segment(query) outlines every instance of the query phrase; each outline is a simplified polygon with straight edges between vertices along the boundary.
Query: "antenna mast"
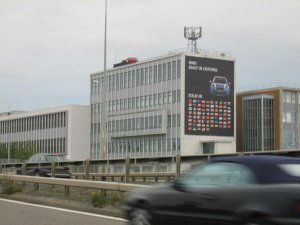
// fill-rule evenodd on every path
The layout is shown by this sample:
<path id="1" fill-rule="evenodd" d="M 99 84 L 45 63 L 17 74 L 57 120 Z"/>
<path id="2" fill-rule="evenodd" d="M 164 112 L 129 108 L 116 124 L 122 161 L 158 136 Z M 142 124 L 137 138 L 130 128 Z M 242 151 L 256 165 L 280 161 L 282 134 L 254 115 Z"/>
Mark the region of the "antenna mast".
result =
<path id="1" fill-rule="evenodd" d="M 188 51 L 195 53 L 197 53 L 197 41 L 202 35 L 202 28 L 200 27 L 184 27 L 184 36 L 187 40 L 188 38 Z"/>

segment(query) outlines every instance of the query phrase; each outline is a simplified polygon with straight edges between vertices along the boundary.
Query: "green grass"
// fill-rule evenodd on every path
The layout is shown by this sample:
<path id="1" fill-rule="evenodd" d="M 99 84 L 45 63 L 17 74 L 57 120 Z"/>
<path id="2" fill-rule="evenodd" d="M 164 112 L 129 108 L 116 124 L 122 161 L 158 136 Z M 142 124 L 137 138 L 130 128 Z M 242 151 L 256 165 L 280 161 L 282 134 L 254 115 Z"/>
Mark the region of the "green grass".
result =
<path id="1" fill-rule="evenodd" d="M 17 192 L 22 192 L 22 188 L 14 183 L 12 180 L 7 179 L 3 179 L 2 184 L 2 193 L 5 194 L 9 195 L 13 194 Z"/>
<path id="2" fill-rule="evenodd" d="M 99 191 L 95 191 L 90 194 L 91 200 L 92 205 L 95 207 L 102 207 L 110 205 L 119 205 L 122 203 L 123 199 L 123 194 L 119 192 L 109 192 L 106 197 L 105 195 L 104 197 L 103 192 Z"/>

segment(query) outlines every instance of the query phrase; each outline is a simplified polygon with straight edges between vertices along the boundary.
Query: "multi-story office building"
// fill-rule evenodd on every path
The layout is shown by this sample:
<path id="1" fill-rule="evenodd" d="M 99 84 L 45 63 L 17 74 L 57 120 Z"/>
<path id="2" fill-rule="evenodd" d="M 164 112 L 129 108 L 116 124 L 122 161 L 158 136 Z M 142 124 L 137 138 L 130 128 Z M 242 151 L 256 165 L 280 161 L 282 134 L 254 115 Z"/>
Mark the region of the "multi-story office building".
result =
<path id="1" fill-rule="evenodd" d="M 283 87 L 279 85 L 268 88 L 245 91 L 237 94 L 237 151 L 242 152 L 290 150 L 299 149 L 300 145 L 299 127 L 300 127 L 299 115 L 300 105 L 300 89 L 295 88 Z"/>
<path id="2" fill-rule="evenodd" d="M 92 73 L 90 78 L 91 92 L 90 100 L 91 104 L 91 159 L 135 157 L 150 157 L 173 156 L 177 154 L 186 155 L 216 154 L 221 153 L 235 152 L 235 126 L 234 59 L 224 54 L 196 54 L 181 52 L 134 63 L 123 65 L 107 70 L 105 76 L 103 71 Z"/>
<path id="3" fill-rule="evenodd" d="M 69 160 L 85 160 L 89 158 L 89 106 L 71 105 L 28 112 L 2 113 L 0 116 L 0 144 L 7 146 L 17 146 L 17 148 L 28 145 L 32 146 L 36 153 L 45 153 L 50 154 L 52 153 L 65 154 Z"/>

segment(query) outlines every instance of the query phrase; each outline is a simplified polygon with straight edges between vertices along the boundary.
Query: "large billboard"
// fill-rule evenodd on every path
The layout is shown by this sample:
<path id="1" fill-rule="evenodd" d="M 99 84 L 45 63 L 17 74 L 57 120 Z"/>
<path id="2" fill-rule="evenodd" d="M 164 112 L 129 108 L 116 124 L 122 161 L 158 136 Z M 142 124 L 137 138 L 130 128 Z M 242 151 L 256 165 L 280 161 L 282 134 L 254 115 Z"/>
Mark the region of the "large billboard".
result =
<path id="1" fill-rule="evenodd" d="M 186 56 L 185 61 L 185 135 L 200 135 L 223 136 L 234 136 L 234 61 L 204 58 Z"/>

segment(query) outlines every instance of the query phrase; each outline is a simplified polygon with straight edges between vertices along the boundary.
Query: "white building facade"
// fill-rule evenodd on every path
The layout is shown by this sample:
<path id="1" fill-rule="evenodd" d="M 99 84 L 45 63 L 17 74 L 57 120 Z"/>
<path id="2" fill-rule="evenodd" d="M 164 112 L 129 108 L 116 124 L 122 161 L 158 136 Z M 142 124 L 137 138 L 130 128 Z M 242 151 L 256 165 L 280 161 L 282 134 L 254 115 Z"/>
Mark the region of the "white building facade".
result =
<path id="1" fill-rule="evenodd" d="M 220 54 L 196 54 L 181 52 L 121 66 L 107 70 L 105 77 L 103 72 L 92 73 L 90 78 L 91 92 L 90 98 L 91 106 L 91 124 L 90 159 L 101 159 L 105 158 L 112 159 L 128 157 L 134 158 L 145 157 L 159 157 L 181 155 L 194 155 L 232 153 L 236 152 L 235 133 L 235 90 L 234 83 L 235 79 L 234 62 L 233 58 Z"/>
<path id="2" fill-rule="evenodd" d="M 0 116 L 0 144 L 9 145 L 15 145 L 19 147 L 29 144 L 33 147 L 35 153 L 53 154 L 54 153 L 66 155 L 69 160 L 85 160 L 89 158 L 89 142 L 90 138 L 89 133 L 89 106 L 75 105 L 68 105 L 59 107 L 27 112 L 13 113 Z"/>

